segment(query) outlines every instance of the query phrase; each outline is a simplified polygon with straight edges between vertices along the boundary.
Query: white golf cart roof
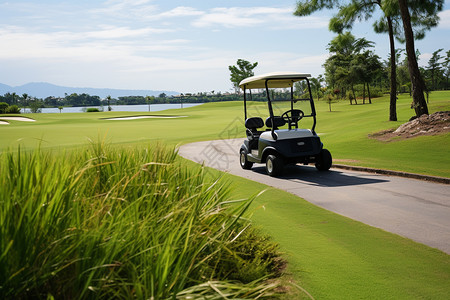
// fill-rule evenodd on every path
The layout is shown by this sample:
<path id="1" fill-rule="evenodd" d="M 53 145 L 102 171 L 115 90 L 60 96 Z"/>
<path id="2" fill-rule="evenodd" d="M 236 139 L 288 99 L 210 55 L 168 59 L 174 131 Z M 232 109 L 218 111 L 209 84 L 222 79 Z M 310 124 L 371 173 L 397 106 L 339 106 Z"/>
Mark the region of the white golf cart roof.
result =
<path id="1" fill-rule="evenodd" d="M 267 79 L 271 80 L 267 83 L 269 88 L 285 88 L 292 87 L 295 82 L 299 81 L 311 76 L 311 74 L 298 73 L 294 72 L 271 72 L 273 73 L 268 73 L 256 76 L 249 77 L 243 80 L 239 84 L 241 89 L 247 88 L 245 89 L 261 89 L 266 87 L 265 84 Z"/>

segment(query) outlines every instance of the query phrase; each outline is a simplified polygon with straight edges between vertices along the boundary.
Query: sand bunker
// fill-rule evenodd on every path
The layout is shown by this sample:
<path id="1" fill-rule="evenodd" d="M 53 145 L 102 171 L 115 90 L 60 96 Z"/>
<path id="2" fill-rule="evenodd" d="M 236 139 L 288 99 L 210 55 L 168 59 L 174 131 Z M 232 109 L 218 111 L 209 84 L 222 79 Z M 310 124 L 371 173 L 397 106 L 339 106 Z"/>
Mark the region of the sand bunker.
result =
<path id="1" fill-rule="evenodd" d="M 9 125 L 9 123 L 5 121 L 1 121 L 0 119 L 0 125 Z"/>
<path id="2" fill-rule="evenodd" d="M 165 119 L 173 118 L 177 118 L 188 117 L 186 116 L 158 116 L 154 115 L 156 116 L 140 116 L 124 117 L 108 118 L 104 120 L 132 120 L 136 119 L 153 118 L 167 118 Z"/>
<path id="3" fill-rule="evenodd" d="M 36 120 L 30 118 L 22 117 L 6 116 L 0 116 L 0 120 L 11 120 L 18 121 L 31 122 L 35 122 Z"/>

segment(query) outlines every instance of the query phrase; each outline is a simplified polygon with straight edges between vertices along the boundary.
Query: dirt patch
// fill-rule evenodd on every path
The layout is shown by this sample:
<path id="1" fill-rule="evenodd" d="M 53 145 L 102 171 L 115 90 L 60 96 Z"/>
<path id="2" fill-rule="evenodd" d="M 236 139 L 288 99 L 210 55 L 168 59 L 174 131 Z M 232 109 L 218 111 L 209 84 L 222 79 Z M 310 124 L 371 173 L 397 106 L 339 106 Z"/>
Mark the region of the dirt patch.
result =
<path id="1" fill-rule="evenodd" d="M 450 111 L 442 111 L 429 115 L 423 115 L 418 118 L 403 124 L 396 129 L 386 130 L 371 134 L 369 134 L 369 137 L 382 141 L 389 142 L 395 139 L 402 139 L 411 138 L 419 136 L 430 135 L 435 135 L 450 132 Z"/>

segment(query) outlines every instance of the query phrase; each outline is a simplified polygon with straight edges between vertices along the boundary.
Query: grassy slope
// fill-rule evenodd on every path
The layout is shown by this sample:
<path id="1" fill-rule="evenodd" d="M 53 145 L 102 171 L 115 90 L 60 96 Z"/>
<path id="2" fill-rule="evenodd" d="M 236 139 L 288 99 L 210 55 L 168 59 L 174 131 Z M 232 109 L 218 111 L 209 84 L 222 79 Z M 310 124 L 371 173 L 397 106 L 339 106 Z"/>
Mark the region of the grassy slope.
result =
<path id="1" fill-rule="evenodd" d="M 425 298 L 444 299 L 450 296 L 447 287 L 450 275 L 450 263 L 448 255 L 389 233 L 364 225 L 313 206 L 305 201 L 286 192 L 271 189 L 255 202 L 253 220 L 272 235 L 286 253 L 290 264 L 289 269 L 299 284 L 307 289 L 316 299 L 349 298 Z M 129 121 L 110 121 L 98 120 L 99 116 L 123 116 L 124 113 L 116 112 L 97 114 L 76 114 L 32 115 L 40 122 L 34 123 L 12 122 L 12 125 L 0 127 L 1 147 L 17 145 L 17 137 L 23 137 L 21 144 L 32 148 L 37 145 L 35 137 L 42 137 L 46 141 L 41 146 L 58 147 L 76 146 L 86 141 L 86 137 L 95 138 L 106 134 L 112 143 L 130 143 L 160 140 L 176 143 L 219 138 L 243 136 L 241 119 L 242 113 L 241 103 L 215 103 L 181 111 L 167 111 L 160 114 L 187 114 L 190 118 L 164 120 L 152 119 Z M 395 127 L 407 121 L 413 112 L 409 109 L 410 99 L 400 95 L 398 108 L 399 122 L 387 122 L 387 98 L 374 100 L 374 104 L 353 106 L 343 103 L 333 104 L 333 112 L 328 112 L 326 103 L 317 103 L 319 116 L 317 131 L 322 134 L 323 141 L 335 158 L 358 160 L 354 164 L 397 169 L 450 177 L 448 154 L 450 135 L 420 138 L 390 143 L 383 143 L 366 138 L 368 133 Z M 232 176 L 225 176 L 236 187 L 233 196 L 237 198 L 247 197 L 264 189 L 263 185 Z M 436 92 L 431 95 L 430 112 L 450 109 L 450 92 Z M 426 144 L 426 150 L 418 147 Z M 425 156 L 418 160 L 425 151 Z M 125 113 L 131 115 L 140 113 Z"/>

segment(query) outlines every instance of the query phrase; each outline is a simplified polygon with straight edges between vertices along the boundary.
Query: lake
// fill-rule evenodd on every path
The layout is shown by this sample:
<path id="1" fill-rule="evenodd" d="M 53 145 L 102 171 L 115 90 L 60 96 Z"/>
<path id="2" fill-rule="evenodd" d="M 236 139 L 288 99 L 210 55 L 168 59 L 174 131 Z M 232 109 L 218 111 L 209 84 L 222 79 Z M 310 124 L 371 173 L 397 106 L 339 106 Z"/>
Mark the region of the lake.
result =
<path id="1" fill-rule="evenodd" d="M 186 108 L 196 106 L 203 103 L 185 103 L 183 104 L 154 104 L 150 105 L 150 109 L 148 104 L 142 105 L 111 105 L 112 111 L 145 112 L 153 112 L 165 110 L 169 109 L 173 109 Z M 61 113 L 82 113 L 86 107 L 64 107 L 61 111 Z M 42 108 L 42 113 L 60 113 L 59 108 Z M 107 111 L 108 107 L 103 105 L 103 110 Z M 25 113 L 31 113 L 28 108 Z M 101 110 L 102 110 L 102 107 L 96 107 Z"/>

